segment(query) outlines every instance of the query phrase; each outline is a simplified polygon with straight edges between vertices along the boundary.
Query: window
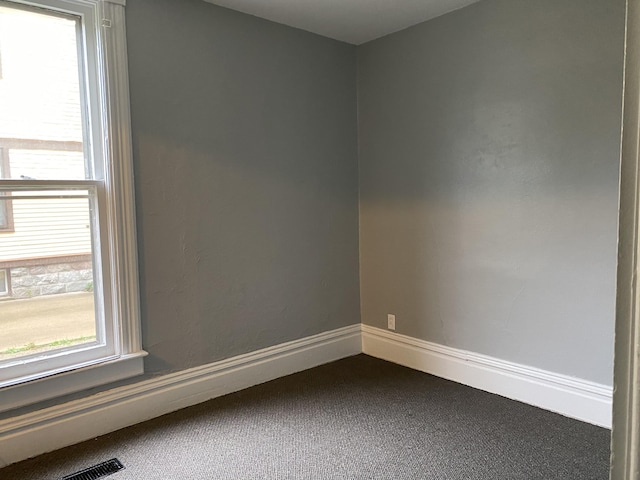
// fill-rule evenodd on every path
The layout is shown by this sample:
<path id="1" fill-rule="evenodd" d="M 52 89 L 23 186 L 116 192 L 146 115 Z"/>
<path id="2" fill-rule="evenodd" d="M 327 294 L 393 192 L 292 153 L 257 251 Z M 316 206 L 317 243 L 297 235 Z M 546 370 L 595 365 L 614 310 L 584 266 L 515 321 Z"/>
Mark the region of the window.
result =
<path id="1" fill-rule="evenodd" d="M 0 86 L 0 264 L 11 267 L 0 271 L 0 295 L 9 296 L 0 303 L 0 317 L 5 323 L 0 331 L 0 411 L 141 374 L 145 352 L 141 351 L 134 211 L 124 25 L 124 0 L 0 0 L 0 45 L 3 68 Z"/>
<path id="2" fill-rule="evenodd" d="M 0 201 L 0 233 L 5 232 L 13 232 L 13 219 L 12 204 L 10 200 Z M 9 169 L 9 162 L 8 151 L 2 147 L 2 144 L 0 140 L 0 179 L 5 178 L 10 178 Z M 7 196 L 6 192 L 0 192 L 0 196 Z"/>
<path id="3" fill-rule="evenodd" d="M 8 294 L 9 292 L 8 278 L 7 271 L 5 270 L 0 270 L 0 296 L 4 296 Z"/>

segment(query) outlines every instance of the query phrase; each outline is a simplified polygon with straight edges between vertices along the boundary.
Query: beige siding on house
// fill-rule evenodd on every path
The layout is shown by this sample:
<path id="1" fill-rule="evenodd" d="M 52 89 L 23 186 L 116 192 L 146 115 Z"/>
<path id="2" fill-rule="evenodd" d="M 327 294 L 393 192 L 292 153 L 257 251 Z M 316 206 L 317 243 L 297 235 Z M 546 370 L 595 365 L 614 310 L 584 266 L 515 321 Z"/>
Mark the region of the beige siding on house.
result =
<path id="1" fill-rule="evenodd" d="M 39 257 L 85 254 L 91 252 L 91 235 L 89 209 L 89 203 L 87 199 L 48 199 L 44 200 L 32 199 L 13 199 L 13 206 L 15 233 L 0 233 L 0 261 Z"/>

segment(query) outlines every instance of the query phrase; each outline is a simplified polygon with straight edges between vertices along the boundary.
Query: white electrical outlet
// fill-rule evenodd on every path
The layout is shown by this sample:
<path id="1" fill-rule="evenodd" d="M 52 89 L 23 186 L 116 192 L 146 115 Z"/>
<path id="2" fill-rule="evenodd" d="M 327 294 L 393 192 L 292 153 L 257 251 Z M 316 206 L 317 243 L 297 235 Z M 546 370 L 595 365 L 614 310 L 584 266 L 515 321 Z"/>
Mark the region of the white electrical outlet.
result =
<path id="1" fill-rule="evenodd" d="M 393 330 L 395 330 L 396 326 L 396 316 L 393 314 L 389 314 L 387 315 L 388 325 L 388 329 Z"/>

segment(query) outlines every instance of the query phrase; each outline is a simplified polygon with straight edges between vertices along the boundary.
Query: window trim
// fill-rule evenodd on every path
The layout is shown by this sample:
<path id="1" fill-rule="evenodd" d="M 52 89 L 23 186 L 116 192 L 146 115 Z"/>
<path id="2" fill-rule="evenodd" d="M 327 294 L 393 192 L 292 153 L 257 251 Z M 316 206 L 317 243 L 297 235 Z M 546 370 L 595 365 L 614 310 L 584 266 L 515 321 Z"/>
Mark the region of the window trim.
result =
<path id="1" fill-rule="evenodd" d="M 104 171 L 99 172 L 107 195 L 101 221 L 108 232 L 101 248 L 107 255 L 110 282 L 104 288 L 110 288 L 111 305 L 105 305 L 105 310 L 110 309 L 113 316 L 115 356 L 72 369 L 67 368 L 51 371 L 47 377 L 1 388 L 0 412 L 130 377 L 143 374 L 143 357 L 147 354 L 142 350 L 138 280 L 138 270 L 129 96 L 125 26 L 125 0 L 9 0 L 14 3 L 39 7 L 80 16 L 86 42 L 84 54 L 93 53 L 97 70 L 89 65 L 85 72 L 87 84 L 99 86 L 99 113 L 91 115 L 90 120 L 101 125 L 92 125 L 94 148 L 104 156 Z M 96 52 L 87 52 L 94 41 Z"/>

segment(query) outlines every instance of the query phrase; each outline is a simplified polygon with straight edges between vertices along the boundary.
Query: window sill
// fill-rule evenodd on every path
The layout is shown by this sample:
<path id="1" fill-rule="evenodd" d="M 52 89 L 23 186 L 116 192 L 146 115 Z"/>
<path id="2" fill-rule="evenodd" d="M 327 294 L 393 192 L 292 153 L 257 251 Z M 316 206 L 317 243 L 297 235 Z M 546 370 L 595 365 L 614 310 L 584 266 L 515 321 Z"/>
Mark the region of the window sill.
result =
<path id="1" fill-rule="evenodd" d="M 0 389 L 1 394 L 0 413 L 53 398 L 140 375 L 143 373 L 143 358 L 148 354 L 142 351 L 131 354 L 124 355 L 116 359 L 86 366 L 66 372 L 53 375 L 36 380 Z"/>

